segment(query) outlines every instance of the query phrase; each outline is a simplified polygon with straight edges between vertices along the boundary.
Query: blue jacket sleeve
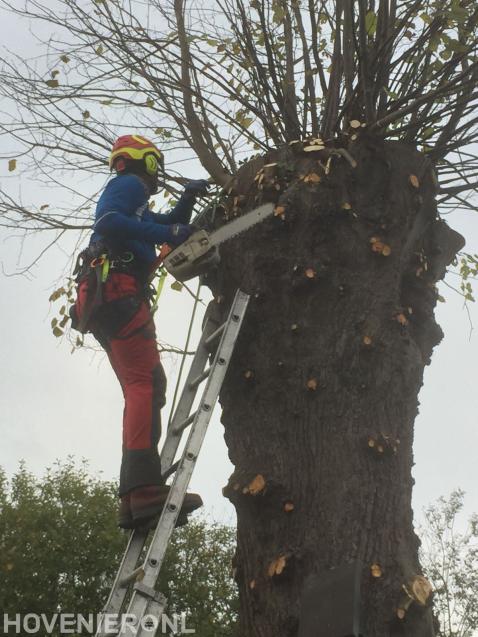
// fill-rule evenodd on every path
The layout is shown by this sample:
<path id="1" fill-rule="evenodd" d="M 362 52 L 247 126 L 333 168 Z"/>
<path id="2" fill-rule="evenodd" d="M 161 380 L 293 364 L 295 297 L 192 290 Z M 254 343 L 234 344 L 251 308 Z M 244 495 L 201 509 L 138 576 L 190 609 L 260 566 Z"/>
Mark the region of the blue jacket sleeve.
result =
<path id="1" fill-rule="evenodd" d="M 190 221 L 193 209 L 196 199 L 194 196 L 183 193 L 174 208 L 168 214 L 156 213 L 152 213 L 152 217 L 154 218 L 154 222 L 158 224 L 166 224 L 166 225 L 179 223 L 184 224 L 188 224 Z"/>
<path id="2" fill-rule="evenodd" d="M 105 215 L 98 220 L 94 227 L 95 231 L 106 238 L 117 240 L 132 239 L 137 239 L 158 244 L 164 243 L 173 240 L 171 229 L 168 225 L 145 221 L 140 222 L 138 219 L 129 217 L 117 212 L 112 212 Z"/>

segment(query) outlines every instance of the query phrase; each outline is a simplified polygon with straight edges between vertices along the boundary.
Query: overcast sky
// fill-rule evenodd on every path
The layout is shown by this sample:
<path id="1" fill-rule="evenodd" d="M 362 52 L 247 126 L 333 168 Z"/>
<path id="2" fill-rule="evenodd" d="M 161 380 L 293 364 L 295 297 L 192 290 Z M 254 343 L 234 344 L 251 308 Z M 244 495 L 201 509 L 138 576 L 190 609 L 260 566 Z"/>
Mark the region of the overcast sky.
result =
<path id="1" fill-rule="evenodd" d="M 69 454 L 88 459 L 92 472 L 101 472 L 106 479 L 117 479 L 121 448 L 122 397 L 119 386 L 104 355 L 84 350 L 71 354 L 69 344 L 52 336 L 49 322 L 54 315 L 47 298 L 61 276 L 68 255 L 54 247 L 33 270 L 34 278 L 0 276 L 2 364 L 0 368 L 0 463 L 10 476 L 23 458 L 31 471 L 39 475 L 58 458 L 65 459 Z M 446 337 L 435 351 L 431 366 L 426 370 L 425 383 L 420 395 L 421 406 L 415 429 L 415 479 L 414 506 L 417 513 L 430 502 L 460 486 L 467 492 L 466 512 L 478 511 L 478 490 L 476 476 L 476 463 L 478 444 L 477 339 L 476 330 L 471 332 L 470 319 L 458 294 L 442 285 L 442 293 L 448 302 L 437 307 L 438 318 Z M 217 409 L 190 486 L 202 494 L 206 511 L 220 521 L 234 522 L 234 511 L 220 493 L 231 471 Z M 193 302 L 186 292 L 178 293 L 170 290 L 168 283 L 162 296 L 157 317 L 158 334 L 161 340 L 182 347 Z M 451 226 L 467 238 L 467 252 L 478 252 L 478 215 L 457 212 L 446 217 Z M 5 272 L 15 272 L 19 249 L 18 239 L 0 229 L 0 259 Z M 179 362 L 177 357 L 166 355 L 163 359 L 169 378 L 169 398 L 174 388 L 174 378 Z M 38 242 L 30 241 L 24 247 L 21 263 L 25 263 L 38 253 Z M 0 180 L 15 186 L 4 159 L 0 168 Z M 472 304 L 469 309 L 471 319 L 478 331 L 478 309 Z M 198 167 L 187 172 L 189 177 L 203 177 L 205 173 Z M 36 190 L 25 184 L 27 200 L 35 200 Z M 453 286 L 459 286 L 459 279 L 451 274 L 446 280 Z M 194 338 L 198 338 L 202 312 L 199 312 Z M 64 248 L 71 253 L 71 244 L 67 241 Z M 13 28 L 17 42 L 21 32 Z M 207 291 L 203 291 L 204 301 L 208 299 Z"/>

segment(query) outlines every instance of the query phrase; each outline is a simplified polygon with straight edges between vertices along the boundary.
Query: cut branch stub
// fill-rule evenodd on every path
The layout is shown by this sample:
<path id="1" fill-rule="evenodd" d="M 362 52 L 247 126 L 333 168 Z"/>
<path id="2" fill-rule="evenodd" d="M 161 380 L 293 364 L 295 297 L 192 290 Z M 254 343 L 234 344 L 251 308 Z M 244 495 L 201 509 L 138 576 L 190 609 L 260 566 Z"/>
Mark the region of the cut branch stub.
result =
<path id="1" fill-rule="evenodd" d="M 378 578 L 382 577 L 383 572 L 381 566 L 377 563 L 373 563 L 370 568 L 370 572 L 373 578 Z"/>
<path id="2" fill-rule="evenodd" d="M 397 617 L 403 620 L 408 609 L 414 602 L 422 607 L 426 606 L 433 591 L 433 589 L 429 581 L 424 576 L 418 575 L 402 586 L 402 596 L 397 611 Z"/>
<path id="3" fill-rule="evenodd" d="M 267 573 L 270 578 L 281 575 L 286 568 L 288 556 L 282 555 L 277 558 L 271 562 L 267 570 Z"/>
<path id="4" fill-rule="evenodd" d="M 249 494 L 254 496 L 264 491 L 266 484 L 264 477 L 260 473 L 254 477 L 254 479 L 242 490 L 243 494 Z"/>

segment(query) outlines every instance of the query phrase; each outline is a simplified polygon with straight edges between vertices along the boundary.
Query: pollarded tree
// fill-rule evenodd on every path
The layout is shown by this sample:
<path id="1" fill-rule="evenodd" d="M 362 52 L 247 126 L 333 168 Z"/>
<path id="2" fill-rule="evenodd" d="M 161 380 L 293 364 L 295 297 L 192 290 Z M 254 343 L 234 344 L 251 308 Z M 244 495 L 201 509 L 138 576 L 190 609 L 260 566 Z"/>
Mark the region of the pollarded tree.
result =
<path id="1" fill-rule="evenodd" d="M 124 126 L 153 134 L 164 149 L 191 148 L 222 191 L 221 205 L 210 224 L 217 226 L 265 201 L 276 202 L 276 216 L 222 248 L 220 267 L 206 278 L 216 297 L 211 310 L 220 315 L 238 286 L 252 294 L 251 306 L 221 398 L 227 445 L 235 470 L 226 491 L 238 511 L 238 537 L 235 570 L 240 595 L 242 637 L 301 637 L 301 599 L 307 578 L 355 562 L 360 564 L 362 632 L 369 637 L 431 637 L 435 632 L 428 584 L 421 573 L 411 511 L 413 425 L 424 368 L 443 334 L 434 319 L 436 285 L 464 243 L 439 217 L 439 210 L 460 205 L 472 208 L 478 164 L 472 145 L 477 137 L 477 6 L 472 0 L 367 0 L 350 1 L 221 0 L 211 3 L 154 0 L 126 3 L 102 0 L 88 4 L 59 0 L 54 8 L 42 0 L 27 2 L 21 10 L 5 1 L 1 3 L 25 18 L 41 20 L 57 30 L 45 46 L 46 64 L 6 58 L 1 87 L 5 97 L 16 96 L 2 131 L 16 140 L 25 155 L 18 163 L 51 175 L 58 166 L 86 172 L 104 165 L 110 143 Z M 2 225 L 65 230 L 65 216 L 3 199 Z"/>

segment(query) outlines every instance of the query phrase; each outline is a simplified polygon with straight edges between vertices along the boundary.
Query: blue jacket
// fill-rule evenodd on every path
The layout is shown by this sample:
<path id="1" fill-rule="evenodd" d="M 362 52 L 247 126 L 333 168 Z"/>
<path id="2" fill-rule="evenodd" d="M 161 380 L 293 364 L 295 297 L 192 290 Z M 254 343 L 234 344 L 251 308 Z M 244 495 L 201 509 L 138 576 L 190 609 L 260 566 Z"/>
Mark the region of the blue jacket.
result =
<path id="1" fill-rule="evenodd" d="M 144 183 L 137 175 L 131 174 L 117 175 L 108 182 L 97 203 L 93 235 L 90 240 L 90 245 L 101 240 L 113 250 L 118 252 L 129 251 L 133 253 L 138 264 L 146 266 L 152 264 L 156 257 L 156 245 L 167 242 L 171 235 L 170 225 L 178 223 L 187 224 L 190 220 L 195 200 L 194 196 L 183 194 L 179 201 L 169 214 L 158 214 L 151 211 L 148 206 L 149 193 Z"/>

